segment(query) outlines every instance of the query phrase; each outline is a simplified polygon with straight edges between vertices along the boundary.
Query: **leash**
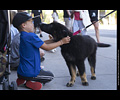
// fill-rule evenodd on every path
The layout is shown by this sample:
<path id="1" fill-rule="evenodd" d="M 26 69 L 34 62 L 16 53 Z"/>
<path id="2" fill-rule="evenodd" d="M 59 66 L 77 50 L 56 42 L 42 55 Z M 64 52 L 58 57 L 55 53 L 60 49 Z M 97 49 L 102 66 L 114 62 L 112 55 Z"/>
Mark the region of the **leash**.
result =
<path id="1" fill-rule="evenodd" d="M 98 20 L 92 23 L 84 28 L 80 29 L 82 31 L 86 29 L 97 22 L 111 14 L 117 10 L 114 10 L 112 11 Z M 75 34 L 73 32 L 73 35 L 77 35 L 79 33 Z"/>
<path id="2" fill-rule="evenodd" d="M 38 18 L 36 17 L 40 17 L 40 15 L 36 15 L 38 16 L 34 16 L 33 19 Z"/>

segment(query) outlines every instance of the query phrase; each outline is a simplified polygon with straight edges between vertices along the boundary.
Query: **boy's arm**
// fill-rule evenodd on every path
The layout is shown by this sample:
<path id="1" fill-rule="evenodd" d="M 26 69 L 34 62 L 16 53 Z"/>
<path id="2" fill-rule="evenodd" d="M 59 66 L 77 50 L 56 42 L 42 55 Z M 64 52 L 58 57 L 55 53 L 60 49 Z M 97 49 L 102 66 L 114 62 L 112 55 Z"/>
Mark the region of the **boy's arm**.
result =
<path id="1" fill-rule="evenodd" d="M 68 36 L 66 37 L 61 40 L 60 41 L 48 44 L 44 43 L 41 47 L 43 49 L 48 51 L 53 49 L 64 44 L 66 44 L 70 42 L 70 37 Z"/>
<path id="2" fill-rule="evenodd" d="M 53 39 L 49 39 L 51 40 L 45 40 L 44 42 L 47 44 L 54 43 Z"/>

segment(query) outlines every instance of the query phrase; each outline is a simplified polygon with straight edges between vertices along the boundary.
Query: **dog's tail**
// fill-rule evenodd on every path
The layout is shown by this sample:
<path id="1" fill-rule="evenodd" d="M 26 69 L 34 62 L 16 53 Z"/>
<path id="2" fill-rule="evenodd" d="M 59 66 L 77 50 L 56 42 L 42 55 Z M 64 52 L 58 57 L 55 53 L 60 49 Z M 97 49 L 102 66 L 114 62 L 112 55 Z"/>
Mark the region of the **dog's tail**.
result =
<path id="1" fill-rule="evenodd" d="M 108 44 L 102 43 L 97 43 L 97 46 L 100 47 L 110 47 L 112 45 Z"/>

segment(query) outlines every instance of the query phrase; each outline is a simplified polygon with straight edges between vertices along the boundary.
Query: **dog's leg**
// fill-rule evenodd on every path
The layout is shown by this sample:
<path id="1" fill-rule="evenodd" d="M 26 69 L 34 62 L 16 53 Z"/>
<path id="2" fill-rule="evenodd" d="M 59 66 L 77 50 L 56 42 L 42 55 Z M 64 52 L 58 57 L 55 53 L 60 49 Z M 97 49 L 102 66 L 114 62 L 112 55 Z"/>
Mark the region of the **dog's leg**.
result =
<path id="1" fill-rule="evenodd" d="M 80 75 L 81 81 L 82 81 L 82 85 L 87 86 L 89 85 L 86 77 L 86 73 L 84 71 L 83 75 Z"/>
<path id="2" fill-rule="evenodd" d="M 91 78 L 92 80 L 96 80 L 95 69 L 95 68 L 91 66 L 91 74 L 92 74 Z"/>
<path id="3" fill-rule="evenodd" d="M 89 85 L 86 77 L 85 69 L 84 60 L 82 61 L 78 61 L 77 66 L 77 67 L 79 71 L 80 76 L 82 83 L 82 85 L 87 86 Z"/>
<path id="4" fill-rule="evenodd" d="M 74 84 L 76 77 L 76 69 L 75 65 L 69 64 L 67 64 L 68 66 L 71 77 L 70 83 L 69 81 L 66 85 L 68 87 L 72 87 Z"/>
<path id="5" fill-rule="evenodd" d="M 96 61 L 96 53 L 92 54 L 92 55 L 88 57 L 88 61 L 91 67 L 91 79 L 94 80 L 96 79 L 95 71 Z"/>

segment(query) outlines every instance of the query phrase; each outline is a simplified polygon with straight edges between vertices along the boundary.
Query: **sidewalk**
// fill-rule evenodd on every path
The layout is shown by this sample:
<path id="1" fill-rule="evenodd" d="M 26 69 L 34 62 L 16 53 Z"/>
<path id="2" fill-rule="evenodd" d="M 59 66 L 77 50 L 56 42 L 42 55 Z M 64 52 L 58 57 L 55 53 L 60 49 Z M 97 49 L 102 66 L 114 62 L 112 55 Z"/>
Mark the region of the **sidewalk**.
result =
<path id="1" fill-rule="evenodd" d="M 103 29 L 105 30 L 101 30 L 101 33 L 104 33 L 103 36 L 100 37 L 101 42 L 108 43 L 112 45 L 111 47 L 107 48 L 98 48 L 97 53 L 96 71 L 96 75 L 97 79 L 96 80 L 92 80 L 90 79 L 91 75 L 90 71 L 90 67 L 87 60 L 85 62 L 86 69 L 86 73 L 89 84 L 89 86 L 84 86 L 82 85 L 80 77 L 76 77 L 76 79 L 75 83 L 73 87 L 66 87 L 67 82 L 69 82 L 70 78 L 69 72 L 65 62 L 62 56 L 60 51 L 60 47 L 58 47 L 56 52 L 54 53 L 53 53 L 50 51 L 45 51 L 45 61 L 40 65 L 44 66 L 44 70 L 48 70 L 52 72 L 53 72 L 54 76 L 55 76 L 53 80 L 51 82 L 44 84 L 46 85 L 42 87 L 42 90 L 116 90 L 117 88 L 117 52 L 116 54 L 117 42 L 116 44 L 117 38 L 114 36 L 107 36 L 109 35 L 104 36 L 108 30 L 112 34 L 117 34 L 116 31 L 111 30 L 107 29 Z M 10 76 L 10 81 L 14 81 L 17 79 L 17 75 L 16 71 L 12 71 L 11 75 Z M 90 33 L 89 35 L 95 39 L 96 39 L 95 35 L 94 34 L 94 30 L 91 28 L 89 32 Z M 45 40 L 47 40 L 49 35 L 43 32 L 43 38 L 40 39 Z M 24 87 L 18 87 L 18 90 L 31 90 Z M 0 84 L 0 90 L 2 89 Z"/>

